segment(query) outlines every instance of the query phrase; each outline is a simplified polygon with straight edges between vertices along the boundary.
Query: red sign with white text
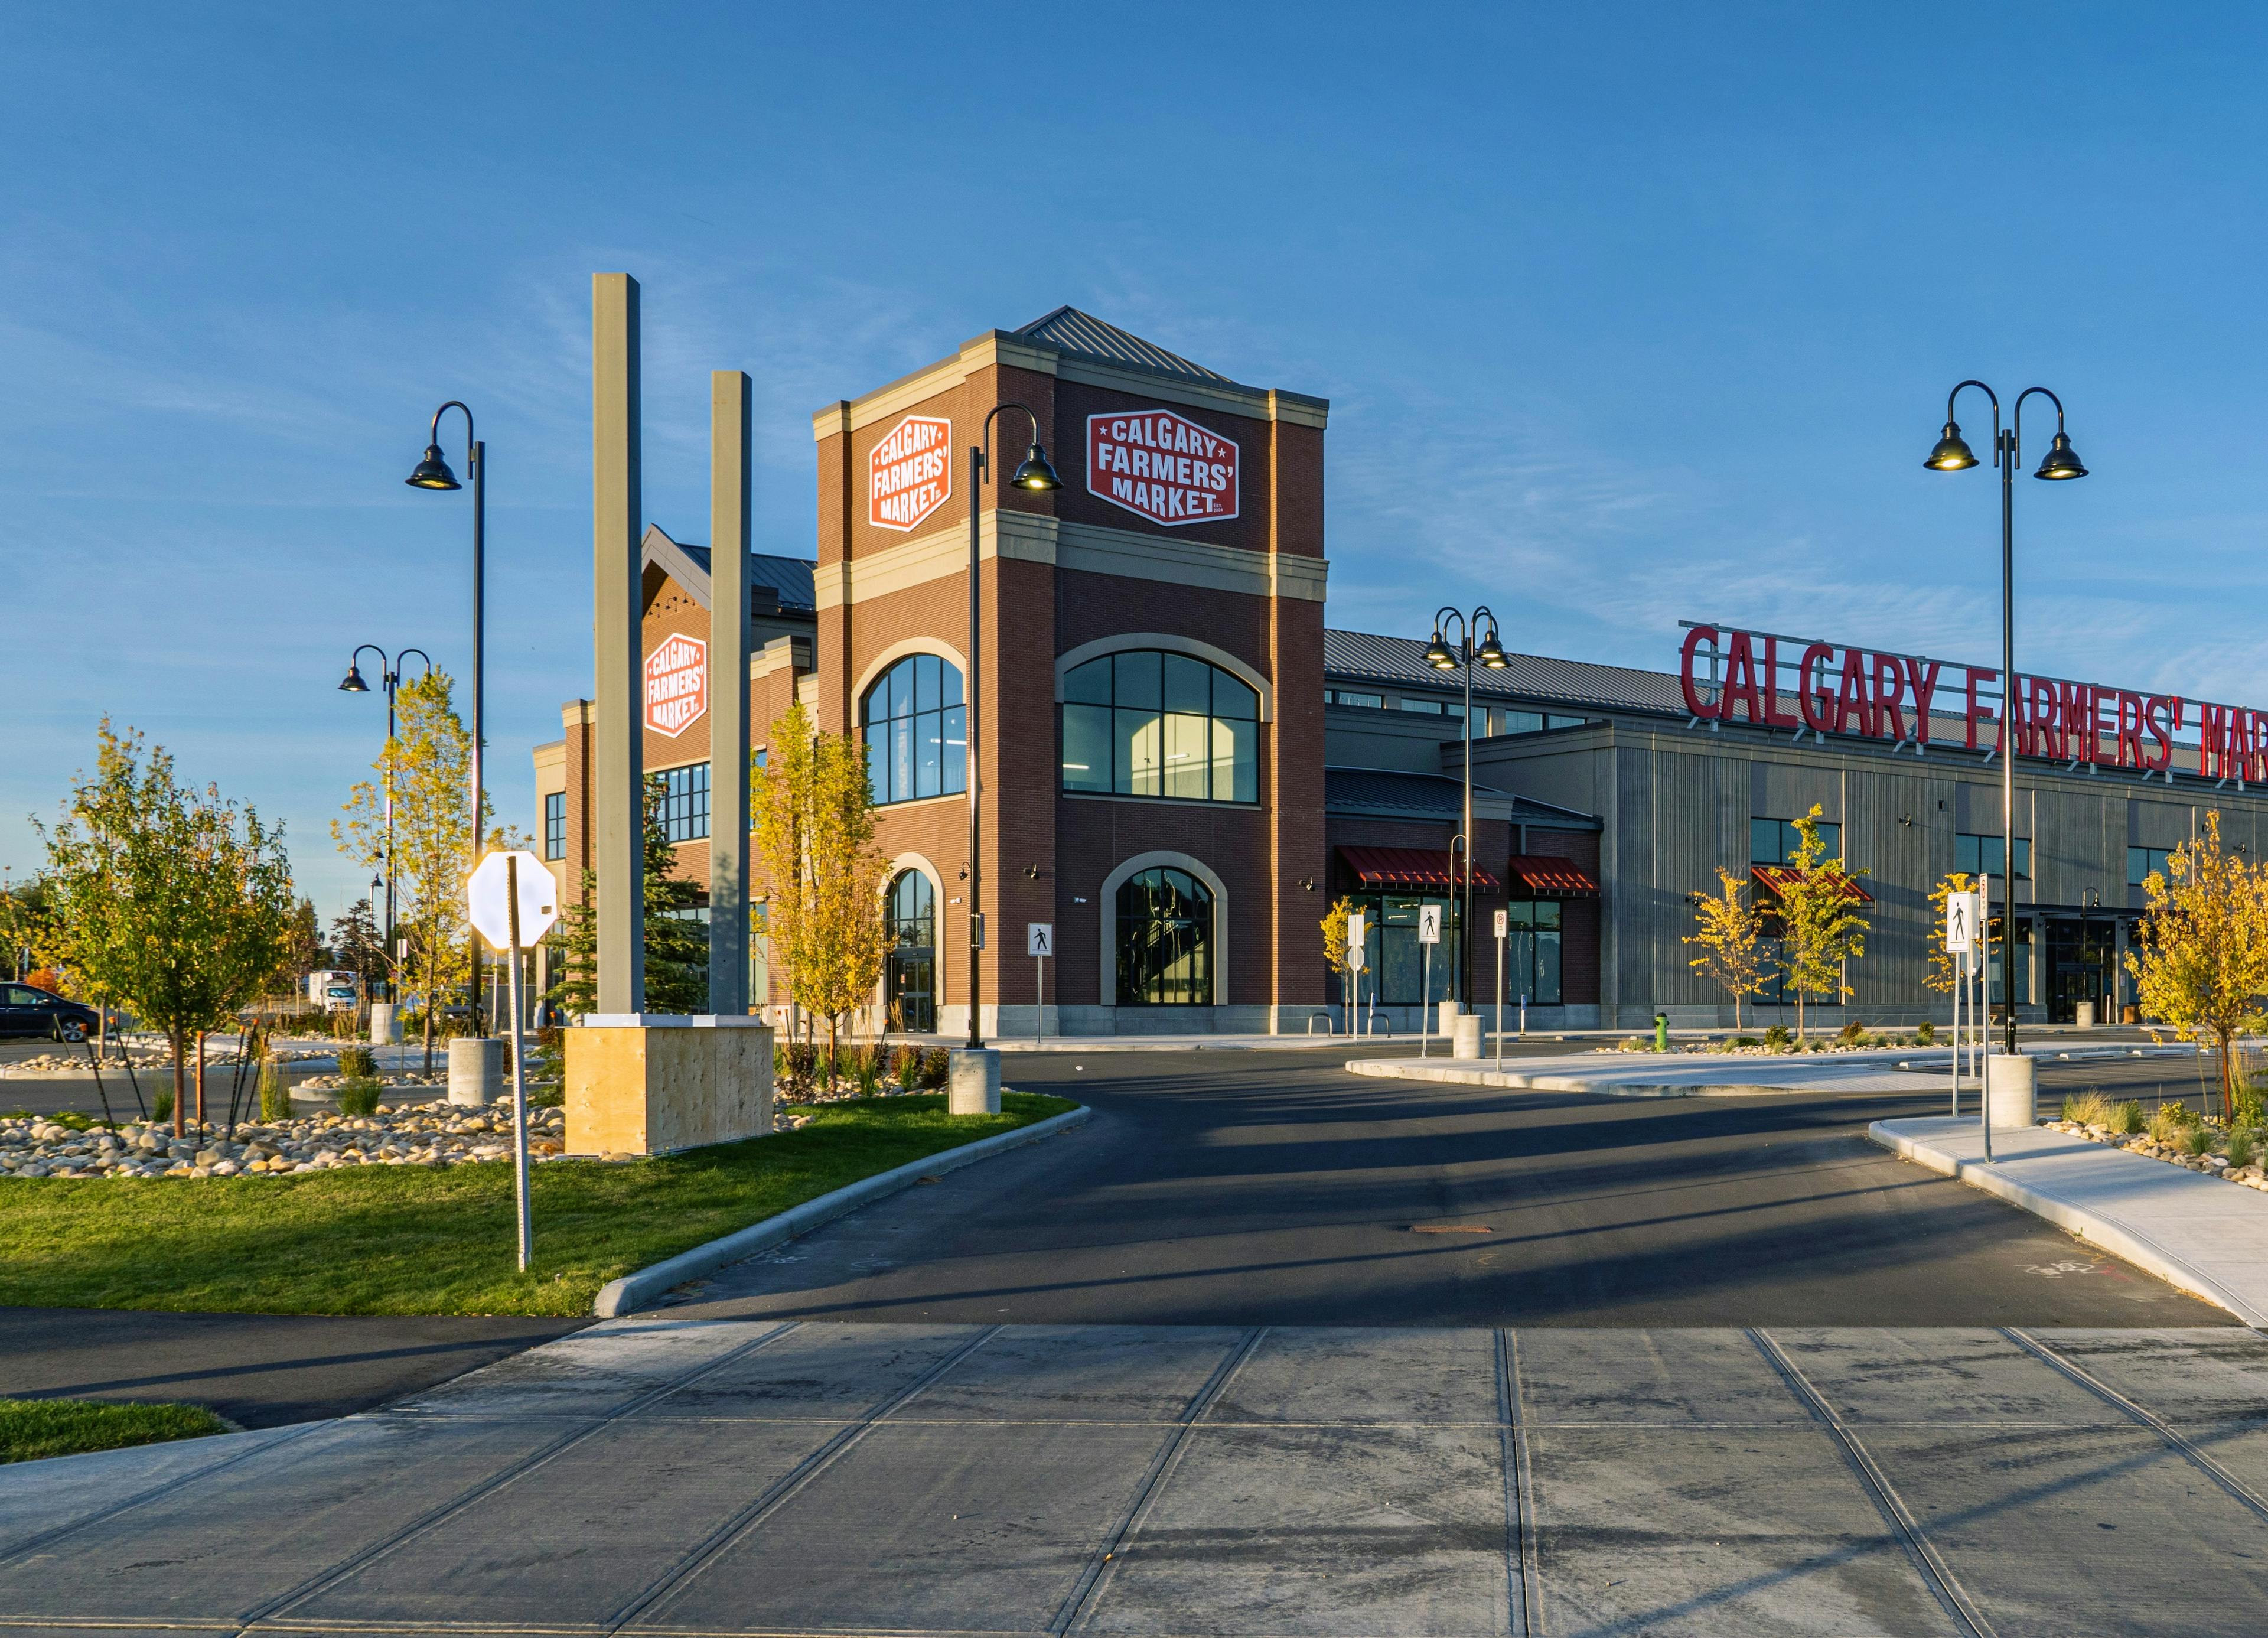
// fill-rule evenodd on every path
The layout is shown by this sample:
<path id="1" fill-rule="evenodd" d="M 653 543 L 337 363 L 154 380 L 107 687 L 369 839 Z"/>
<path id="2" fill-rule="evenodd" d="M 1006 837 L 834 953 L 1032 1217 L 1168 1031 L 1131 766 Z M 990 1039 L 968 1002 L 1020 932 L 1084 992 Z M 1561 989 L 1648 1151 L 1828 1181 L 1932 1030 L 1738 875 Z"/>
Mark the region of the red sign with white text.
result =
<path id="1" fill-rule="evenodd" d="M 909 532 L 942 506 L 950 497 L 952 476 L 952 427 L 948 419 L 908 415 L 880 439 L 869 453 L 869 520 L 873 526 Z"/>
<path id="2" fill-rule="evenodd" d="M 704 714 L 708 705 L 708 643 L 701 638 L 679 633 L 668 636 L 646 657 L 644 668 L 645 726 L 668 737 L 676 738 Z"/>
<path id="3" fill-rule="evenodd" d="M 1086 483 L 1091 494 L 1167 527 L 1235 518 L 1239 509 L 1239 448 L 1236 443 L 1167 410 L 1092 415 L 1087 422 Z"/>
<path id="4" fill-rule="evenodd" d="M 1999 670 L 1798 638 L 1688 623 L 1678 673 L 1686 709 L 1696 719 L 1885 740 L 1922 747 L 1932 742 L 1933 723 L 1959 722 L 1964 749 L 1980 749 L 1980 723 L 1991 750 L 2001 749 L 2004 734 Z M 2014 691 L 2014 754 L 2027 757 L 2164 773 L 2173 769 L 2176 737 L 2193 718 L 2199 730 L 2196 764 L 2182 770 L 2205 778 L 2259 782 L 2268 778 L 2268 712 L 2018 673 Z"/>

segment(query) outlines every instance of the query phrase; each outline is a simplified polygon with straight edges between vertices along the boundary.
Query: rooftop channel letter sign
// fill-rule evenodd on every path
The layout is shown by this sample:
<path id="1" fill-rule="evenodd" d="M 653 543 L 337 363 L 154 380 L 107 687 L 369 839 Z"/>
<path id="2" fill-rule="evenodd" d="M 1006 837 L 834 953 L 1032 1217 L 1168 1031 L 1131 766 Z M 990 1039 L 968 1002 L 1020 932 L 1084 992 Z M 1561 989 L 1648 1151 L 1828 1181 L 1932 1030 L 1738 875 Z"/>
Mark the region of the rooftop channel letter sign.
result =
<path id="1" fill-rule="evenodd" d="M 939 508 L 950 498 L 952 477 L 952 428 L 949 419 L 908 415 L 874 445 L 869 454 L 869 521 L 873 526 L 901 531 L 911 531 Z"/>
<path id="2" fill-rule="evenodd" d="M 1237 517 L 1239 510 L 1239 446 L 1168 410 L 1091 415 L 1087 422 L 1086 479 L 1090 493 L 1167 528 Z"/>
<path id="3" fill-rule="evenodd" d="M 708 705 L 708 643 L 702 638 L 677 632 L 666 638 L 644 660 L 644 721 L 648 727 L 668 737 L 676 738 L 705 713 Z"/>

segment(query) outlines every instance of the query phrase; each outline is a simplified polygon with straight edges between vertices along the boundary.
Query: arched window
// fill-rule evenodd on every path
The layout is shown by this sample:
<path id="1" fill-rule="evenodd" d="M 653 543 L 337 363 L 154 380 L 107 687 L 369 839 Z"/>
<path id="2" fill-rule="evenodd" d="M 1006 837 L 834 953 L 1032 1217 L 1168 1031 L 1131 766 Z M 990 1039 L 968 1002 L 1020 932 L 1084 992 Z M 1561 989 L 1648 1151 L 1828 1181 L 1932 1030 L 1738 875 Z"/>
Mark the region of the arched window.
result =
<path id="1" fill-rule="evenodd" d="M 898 875 L 887 889 L 885 909 L 891 936 L 886 978 L 888 1027 L 895 1030 L 927 1033 L 935 1029 L 936 970 L 936 933 L 934 892 L 927 877 L 920 870 L 909 869 Z"/>
<path id="2" fill-rule="evenodd" d="M 1062 786 L 1066 791 L 1241 802 L 1256 801 L 1257 694 L 1233 674 L 1191 656 L 1154 650 L 1134 650 L 1098 658 L 1071 669 L 1065 677 L 1062 735 Z"/>
<path id="3" fill-rule="evenodd" d="M 1212 1000 L 1211 965 L 1213 903 L 1210 889 L 1189 873 L 1167 866 L 1137 872 L 1118 888 L 1116 909 L 1118 1003 L 1128 1005 L 1210 1005 Z"/>
<path id="4" fill-rule="evenodd" d="M 908 655 L 889 668 L 869 687 L 862 713 L 870 784 L 876 805 L 965 792 L 967 733 L 962 678 L 956 666 L 935 654 Z"/>

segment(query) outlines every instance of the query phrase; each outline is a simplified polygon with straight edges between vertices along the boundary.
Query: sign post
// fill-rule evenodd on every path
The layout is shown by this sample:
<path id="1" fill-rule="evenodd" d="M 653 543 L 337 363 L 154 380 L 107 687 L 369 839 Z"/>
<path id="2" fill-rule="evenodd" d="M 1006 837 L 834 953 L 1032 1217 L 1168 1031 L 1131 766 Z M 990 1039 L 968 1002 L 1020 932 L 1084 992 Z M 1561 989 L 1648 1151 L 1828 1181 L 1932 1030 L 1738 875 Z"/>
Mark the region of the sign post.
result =
<path id="1" fill-rule="evenodd" d="M 1035 960 L 1038 1002 L 1035 1010 L 1035 1046 L 1044 1038 L 1043 1022 L 1044 1008 L 1044 973 L 1046 958 L 1052 954 L 1052 923 L 1027 923 L 1027 951 Z"/>
<path id="2" fill-rule="evenodd" d="M 1421 1058 L 1429 1055 L 1430 1032 L 1433 1004 L 1430 987 L 1430 963 L 1432 948 L 1440 942 L 1441 911 L 1440 904 L 1428 903 L 1420 904 L 1418 934 L 1422 948 L 1421 1001 Z"/>
<path id="3" fill-rule="evenodd" d="M 520 957 L 525 939 L 541 939 L 558 917 L 556 885 L 548 867 L 531 852 L 518 850 L 486 854 L 468 882 L 469 921 L 491 947 L 506 953 L 510 963 L 510 985 L 518 1268 L 526 1272 L 532 1259 L 532 1216 L 528 1157 Z"/>
<path id="4" fill-rule="evenodd" d="M 1981 960 L 1978 994 L 1983 1006 L 1973 1015 L 1981 1053 L 1980 1096 L 1980 1124 L 1984 1162 L 1993 1162 L 1990 1099 L 1992 1078 L 1989 1031 L 1991 1027 L 1989 963 Z M 1991 877 L 1988 873 L 1979 873 L 1977 894 L 1978 913 L 1976 926 L 1977 933 L 1986 941 L 1985 950 L 1990 950 Z M 2004 992 L 2010 989 L 2004 971 Z"/>
<path id="5" fill-rule="evenodd" d="M 1506 998 L 1506 952 L 1509 929 L 1508 909 L 1498 909 L 1494 913 L 1494 929 L 1498 961 L 1498 979 L 1496 1000 L 1496 1057 L 1498 1071 L 1502 1071 L 1504 1036 L 1503 1025 Z"/>
<path id="6" fill-rule="evenodd" d="M 1974 899 L 1970 893 L 1964 891 L 1948 894 L 1943 944 L 1948 955 L 1958 956 L 1956 983 L 1953 987 L 1952 1069 L 1951 1115 L 1957 1118 L 1961 1080 L 1962 1020 L 1962 992 L 1968 983 L 1970 956 L 1974 948 Z"/>
<path id="7" fill-rule="evenodd" d="M 1366 963 L 1366 918 L 1362 911 L 1351 911 L 1348 917 L 1345 941 L 1345 956 L 1349 971 L 1348 993 L 1343 997 L 1343 1007 L 1347 1015 L 1347 1032 L 1351 1037 L 1353 1019 L 1360 1009 L 1360 978 Z"/>

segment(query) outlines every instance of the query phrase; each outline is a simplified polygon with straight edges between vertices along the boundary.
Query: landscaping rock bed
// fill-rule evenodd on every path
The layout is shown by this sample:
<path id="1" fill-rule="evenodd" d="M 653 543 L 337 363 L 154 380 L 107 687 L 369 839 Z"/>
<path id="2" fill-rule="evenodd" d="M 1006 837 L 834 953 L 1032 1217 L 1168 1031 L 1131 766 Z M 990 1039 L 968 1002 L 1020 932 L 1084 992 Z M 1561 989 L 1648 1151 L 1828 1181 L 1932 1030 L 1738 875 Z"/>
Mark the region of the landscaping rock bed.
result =
<path id="1" fill-rule="evenodd" d="M 2146 1131 L 2131 1133 L 2118 1132 L 2110 1126 L 2074 1118 L 2042 1119 L 2042 1126 L 2119 1148 L 2128 1152 L 2268 1192 L 2268 1174 L 2257 1158 L 2238 1166 L 2224 1153 L 2192 1154 L 2183 1137 L 2169 1138 Z M 2214 1133 L 2212 1140 L 2226 1147 L 2227 1136 L 2212 1127 L 2192 1128 Z"/>
<path id="2" fill-rule="evenodd" d="M 93 1074 L 93 1068 L 85 1048 L 65 1048 L 23 1059 L 0 1067 L 0 1076 L 48 1076 L 63 1074 Z M 170 1074 L 172 1059 L 169 1051 L 151 1051 L 137 1046 L 132 1050 L 131 1063 L 136 1074 L 159 1072 Z M 266 1056 L 280 1063 L 319 1059 L 335 1056 L 331 1050 L 270 1048 Z M 233 1048 L 223 1050 L 209 1046 L 204 1061 L 207 1070 L 236 1066 L 237 1055 Z M 115 1046 L 99 1065 L 104 1074 L 125 1076 L 128 1066 L 115 1056 Z"/>
<path id="3" fill-rule="evenodd" d="M 42 1115 L 0 1120 L 0 1177 L 216 1177 L 301 1174 L 370 1165 L 414 1165 L 430 1168 L 511 1159 L 513 1142 L 509 1103 L 476 1110 L 438 1102 L 379 1107 L 375 1116 L 357 1118 L 328 1114 L 282 1122 L 239 1124 L 232 1140 L 212 1126 L 176 1140 L 168 1125 L 123 1124 L 114 1133 L 78 1119 L 68 1124 Z M 554 1158 L 563 1152 L 563 1110 L 530 1110 L 530 1153 L 536 1159 Z"/>

